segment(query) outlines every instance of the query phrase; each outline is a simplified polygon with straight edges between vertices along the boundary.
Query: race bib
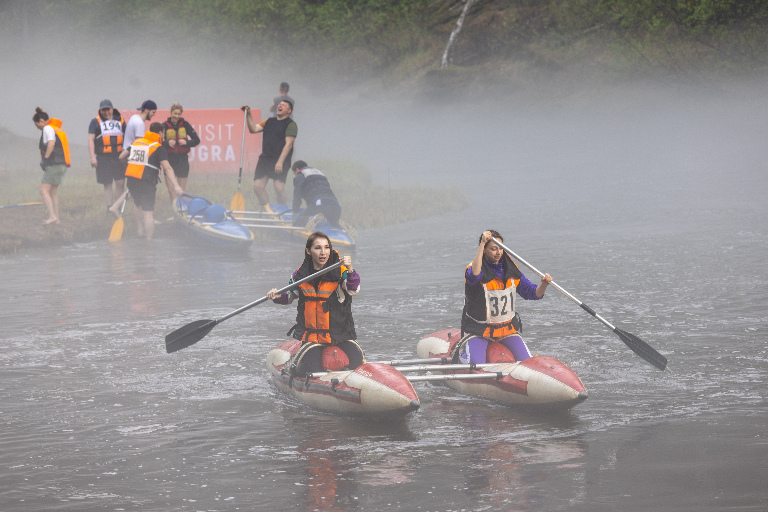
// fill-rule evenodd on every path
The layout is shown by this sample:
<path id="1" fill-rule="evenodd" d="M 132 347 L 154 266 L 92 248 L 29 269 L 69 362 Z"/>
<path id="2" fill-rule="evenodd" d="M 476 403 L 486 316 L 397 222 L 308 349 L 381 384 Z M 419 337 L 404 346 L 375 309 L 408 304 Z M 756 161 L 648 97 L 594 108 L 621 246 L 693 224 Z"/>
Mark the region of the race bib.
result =
<path id="1" fill-rule="evenodd" d="M 143 166 L 147 165 L 150 153 L 150 147 L 145 145 L 139 145 L 133 144 L 130 149 L 130 153 L 128 157 L 128 163 Z"/>
<path id="2" fill-rule="evenodd" d="M 114 120 L 107 120 L 105 121 L 101 121 L 100 125 L 102 137 L 117 136 L 123 135 L 122 128 L 120 121 Z"/>
<path id="3" fill-rule="evenodd" d="M 514 318 L 515 312 L 516 288 L 512 287 L 502 290 L 485 290 L 487 318 L 487 323 L 494 324 L 500 324 L 508 322 Z"/>

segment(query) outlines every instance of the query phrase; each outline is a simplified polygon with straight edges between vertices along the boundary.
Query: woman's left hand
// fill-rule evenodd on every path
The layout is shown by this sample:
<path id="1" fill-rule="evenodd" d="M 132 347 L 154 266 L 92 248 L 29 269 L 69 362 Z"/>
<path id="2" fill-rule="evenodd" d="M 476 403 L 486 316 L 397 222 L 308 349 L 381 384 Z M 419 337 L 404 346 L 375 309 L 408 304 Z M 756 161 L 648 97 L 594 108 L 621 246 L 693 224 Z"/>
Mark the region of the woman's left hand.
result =
<path id="1" fill-rule="evenodd" d="M 352 263 L 351 256 L 343 256 L 341 259 L 342 264 L 346 267 L 349 272 L 353 272 L 354 270 L 352 266 Z"/>

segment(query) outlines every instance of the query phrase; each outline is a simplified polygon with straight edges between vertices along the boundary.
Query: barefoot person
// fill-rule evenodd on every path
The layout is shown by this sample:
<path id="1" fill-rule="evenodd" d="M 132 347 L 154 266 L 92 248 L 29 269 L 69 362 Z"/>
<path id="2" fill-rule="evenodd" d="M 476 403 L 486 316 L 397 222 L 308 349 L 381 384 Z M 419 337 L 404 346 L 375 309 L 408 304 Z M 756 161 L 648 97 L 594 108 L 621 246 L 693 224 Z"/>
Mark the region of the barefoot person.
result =
<path id="1" fill-rule="evenodd" d="M 288 100 L 282 100 L 277 106 L 276 115 L 256 124 L 247 105 L 241 107 L 246 113 L 246 120 L 250 133 L 263 133 L 262 144 L 262 152 L 258 160 L 254 175 L 253 189 L 262 207 L 269 203 L 269 198 L 266 188 L 268 180 L 272 179 L 277 202 L 283 204 L 287 204 L 285 185 L 288 168 L 290 170 L 294 144 L 298 130 L 296 123 L 291 118 L 293 104 Z"/>
<path id="2" fill-rule="evenodd" d="M 269 291 L 267 297 L 277 304 L 287 305 L 292 303 L 294 299 L 299 298 L 296 323 L 289 333 L 293 333 L 294 338 L 303 342 L 294 362 L 295 374 L 299 376 L 323 370 L 323 347 L 338 346 L 344 353 L 348 360 L 347 369 L 353 369 L 364 363 L 364 354 L 357 342 L 351 307 L 352 297 L 359 292 L 360 278 L 353 268 L 350 256 L 339 257 L 327 235 L 321 232 L 314 232 L 308 237 L 303 263 L 291 276 L 290 283 L 294 283 L 326 267 L 341 261 L 342 265 L 337 268 L 300 285 L 298 289 L 276 295 L 276 288 Z M 342 368 L 328 368 L 336 371 Z"/>
<path id="3" fill-rule="evenodd" d="M 123 149 L 123 141 L 126 125 L 119 113 L 113 106 L 110 100 L 106 99 L 101 101 L 97 116 L 91 120 L 88 130 L 88 145 L 91 166 L 96 170 L 97 183 L 104 186 L 104 198 L 108 209 L 114 202 L 116 198 L 121 196 L 125 190 L 125 172 L 123 164 L 118 158 Z"/>
<path id="4" fill-rule="evenodd" d="M 66 134 L 61 128 L 63 122 L 54 118 L 49 118 L 48 114 L 37 106 L 33 119 L 35 126 L 42 131 L 39 146 L 41 157 L 40 165 L 44 172 L 39 192 L 48 211 L 48 217 L 42 224 L 60 224 L 59 213 L 59 205 L 57 193 L 58 188 L 62 182 L 65 172 L 71 164 L 68 140 Z"/>
<path id="5" fill-rule="evenodd" d="M 537 300 L 543 298 L 546 288 L 552 280 L 550 274 L 545 275 L 538 286 L 530 282 L 522 273 L 506 252 L 490 239 L 493 237 L 503 243 L 501 235 L 497 231 L 489 230 L 482 232 L 474 260 L 467 267 L 465 273 L 465 304 L 461 321 L 462 338 L 459 358 L 462 363 L 472 363 L 481 364 L 486 362 L 486 350 L 490 341 L 498 341 L 508 349 L 517 361 L 529 358 L 531 354 L 521 336 L 522 324 L 516 309 L 516 295 L 526 300 Z"/>
<path id="6" fill-rule="evenodd" d="M 156 186 L 159 180 L 160 169 L 165 173 L 166 180 L 170 181 L 177 195 L 182 195 L 182 191 L 176 180 L 173 169 L 169 164 L 166 150 L 161 144 L 161 134 L 164 128 L 161 123 L 155 122 L 150 125 L 149 131 L 145 133 L 143 137 L 136 139 L 130 147 L 124 150 L 120 156 L 121 160 L 127 160 L 126 176 L 128 189 L 136 207 L 134 211 L 136 218 L 138 236 L 145 236 L 147 241 L 152 240 L 154 230 L 154 209 L 156 197 Z"/>

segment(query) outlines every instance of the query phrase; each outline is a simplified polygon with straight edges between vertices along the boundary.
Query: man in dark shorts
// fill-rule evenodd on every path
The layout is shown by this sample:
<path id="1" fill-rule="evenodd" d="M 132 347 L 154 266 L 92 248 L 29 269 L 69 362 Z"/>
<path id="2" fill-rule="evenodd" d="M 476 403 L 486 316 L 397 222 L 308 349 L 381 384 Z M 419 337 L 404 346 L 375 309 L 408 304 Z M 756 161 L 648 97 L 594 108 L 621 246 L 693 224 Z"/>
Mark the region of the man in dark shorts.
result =
<path id="1" fill-rule="evenodd" d="M 254 191 L 262 206 L 269 204 L 269 196 L 266 190 L 267 181 L 272 178 L 277 202 L 287 205 L 287 197 L 285 191 L 285 181 L 290 167 L 294 144 L 298 131 L 296 123 L 290 118 L 293 105 L 289 100 L 283 100 L 278 104 L 276 117 L 270 117 L 258 124 L 253 121 L 248 105 L 241 107 L 246 113 L 246 119 L 250 133 L 263 133 L 262 146 L 262 152 L 259 158 L 254 175 Z"/>
<path id="2" fill-rule="evenodd" d="M 113 106 L 110 100 L 103 100 L 100 104 L 98 115 L 91 120 L 88 131 L 88 145 L 91 166 L 96 169 L 97 183 L 104 185 L 104 198 L 108 208 L 112 205 L 115 199 L 123 194 L 125 185 L 125 171 L 124 167 L 118 158 L 123 149 L 123 139 L 126 125 L 118 113 L 115 118 Z M 115 185 L 113 193 L 112 185 L 113 181 Z"/>
<path id="3" fill-rule="evenodd" d="M 159 174 L 160 170 L 164 171 L 167 180 L 171 183 L 175 192 L 180 196 L 183 192 L 176 179 L 172 168 L 168 162 L 167 150 L 162 145 L 163 124 L 154 121 L 144 136 L 134 141 L 130 148 L 125 149 L 119 157 L 123 160 L 127 159 L 126 177 L 128 189 L 136 206 L 134 210 L 136 218 L 138 234 L 140 237 L 145 236 L 148 241 L 152 239 L 154 228 L 154 212 L 156 193 L 156 186 L 159 181 Z"/>
<path id="4" fill-rule="evenodd" d="M 340 227 L 341 206 L 331 188 L 328 180 L 322 172 L 309 166 L 302 160 L 298 160 L 292 167 L 294 173 L 292 215 L 294 226 L 306 226 L 308 221 L 317 214 L 322 214 L 333 227 Z M 300 214 L 299 212 L 303 200 L 308 205 Z"/>

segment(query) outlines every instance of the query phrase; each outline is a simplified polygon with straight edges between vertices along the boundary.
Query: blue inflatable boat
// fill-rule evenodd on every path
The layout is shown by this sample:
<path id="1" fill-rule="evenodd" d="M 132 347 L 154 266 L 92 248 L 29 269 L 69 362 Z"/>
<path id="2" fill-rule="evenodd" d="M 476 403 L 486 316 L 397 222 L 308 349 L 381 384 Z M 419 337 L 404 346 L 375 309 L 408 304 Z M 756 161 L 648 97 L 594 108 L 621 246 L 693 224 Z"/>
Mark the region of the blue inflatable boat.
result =
<path id="1" fill-rule="evenodd" d="M 223 206 L 212 203 L 204 198 L 183 194 L 174 201 L 174 214 L 177 222 L 187 236 L 194 240 L 198 240 L 213 246 L 232 249 L 247 249 L 254 240 L 254 235 L 250 230 L 239 223 L 229 214 Z"/>
<path id="2" fill-rule="evenodd" d="M 273 219 L 277 219 L 285 222 L 282 225 L 288 238 L 295 241 L 305 242 L 310 234 L 314 231 L 320 231 L 326 234 L 330 238 L 333 245 L 339 247 L 355 247 L 355 233 L 351 233 L 339 227 L 335 227 L 331 225 L 324 219 L 319 223 L 312 230 L 302 229 L 292 226 L 292 210 L 290 206 L 279 203 L 270 203 L 265 207 L 266 211 L 273 214 Z"/>

